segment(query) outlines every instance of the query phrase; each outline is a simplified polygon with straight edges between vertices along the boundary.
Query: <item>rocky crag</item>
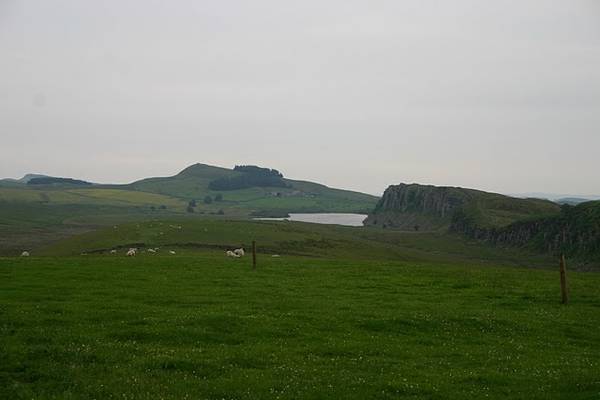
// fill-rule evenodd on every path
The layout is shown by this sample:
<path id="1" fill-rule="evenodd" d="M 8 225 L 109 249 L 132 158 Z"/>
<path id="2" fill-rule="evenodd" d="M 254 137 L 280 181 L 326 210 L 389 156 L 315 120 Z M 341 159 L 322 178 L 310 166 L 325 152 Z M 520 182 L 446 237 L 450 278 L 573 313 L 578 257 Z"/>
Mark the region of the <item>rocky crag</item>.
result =
<path id="1" fill-rule="evenodd" d="M 564 253 L 569 256 L 584 259 L 600 259 L 600 202 L 588 202 L 574 206 L 566 205 L 560 206 L 549 201 L 534 199 L 520 199 L 493 193 L 454 187 L 441 187 L 412 184 L 402 184 L 389 187 L 364 224 L 384 228 L 417 231 L 446 231 L 464 235 L 468 237 L 498 245 L 527 247 L 536 250 L 554 254 Z"/>

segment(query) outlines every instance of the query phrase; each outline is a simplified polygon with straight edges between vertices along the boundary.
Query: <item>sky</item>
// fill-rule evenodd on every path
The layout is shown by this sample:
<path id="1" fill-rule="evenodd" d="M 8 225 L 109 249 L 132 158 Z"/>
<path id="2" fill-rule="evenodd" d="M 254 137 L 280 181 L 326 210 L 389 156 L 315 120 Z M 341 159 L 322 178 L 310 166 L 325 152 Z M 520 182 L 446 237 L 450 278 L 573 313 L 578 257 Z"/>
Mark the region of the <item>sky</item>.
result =
<path id="1" fill-rule="evenodd" d="M 438 0 L 362 0 L 244 1 L 160 0 L 0 0 L 0 177 L 19 177 L 27 173 L 42 173 L 103 183 L 124 183 L 151 176 L 169 176 L 196 162 L 228 167 L 238 164 L 254 164 L 278 169 L 291 178 L 316 181 L 332 186 L 379 194 L 389 185 L 403 182 L 470 187 L 504 193 L 543 192 L 600 195 L 600 2 L 596 0 Z"/>

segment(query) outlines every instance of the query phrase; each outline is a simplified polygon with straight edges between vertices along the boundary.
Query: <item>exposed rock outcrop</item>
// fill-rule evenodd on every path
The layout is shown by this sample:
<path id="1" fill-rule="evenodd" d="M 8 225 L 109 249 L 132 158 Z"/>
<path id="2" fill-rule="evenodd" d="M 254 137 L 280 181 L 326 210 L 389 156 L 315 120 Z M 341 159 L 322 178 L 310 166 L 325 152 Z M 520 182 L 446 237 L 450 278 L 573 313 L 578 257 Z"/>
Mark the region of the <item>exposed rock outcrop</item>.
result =
<path id="1" fill-rule="evenodd" d="M 401 184 L 391 186 L 386 190 L 376 207 L 364 223 L 368 225 L 380 226 L 385 228 L 430 230 L 449 229 L 456 213 L 460 212 L 464 214 L 478 227 L 496 227 L 505 226 L 521 219 L 551 215 L 559 213 L 559 206 L 551 202 L 534 199 L 519 199 L 492 193 L 456 187 L 441 187 L 412 184 Z"/>
<path id="2" fill-rule="evenodd" d="M 600 260 L 600 201 L 589 202 L 574 206 L 565 205 L 561 206 L 548 201 L 533 199 L 519 199 L 497 194 L 462 188 L 399 184 L 389 187 L 373 211 L 366 220 L 365 224 L 389 229 L 414 230 L 445 230 L 496 245 L 525 247 L 542 252 L 553 254 L 563 253 L 581 260 Z"/>

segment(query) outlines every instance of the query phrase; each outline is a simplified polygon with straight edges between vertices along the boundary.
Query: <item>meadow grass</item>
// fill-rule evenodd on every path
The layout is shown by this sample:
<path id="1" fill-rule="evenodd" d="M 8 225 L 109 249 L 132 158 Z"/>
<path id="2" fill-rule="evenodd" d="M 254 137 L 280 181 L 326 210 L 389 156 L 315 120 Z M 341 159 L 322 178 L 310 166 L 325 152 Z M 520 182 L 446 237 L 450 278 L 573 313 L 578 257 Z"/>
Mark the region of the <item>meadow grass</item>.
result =
<path id="1" fill-rule="evenodd" d="M 455 235 L 426 232 L 408 232 L 388 231 L 376 228 L 350 227 L 295 222 L 231 220 L 224 218 L 168 218 L 146 221 L 140 221 L 111 226 L 73 237 L 36 250 L 35 254 L 56 256 L 77 255 L 84 253 L 101 253 L 108 254 L 111 249 L 132 247 L 147 248 L 161 247 L 175 250 L 179 253 L 192 254 L 210 249 L 231 249 L 241 247 L 250 248 L 252 240 L 256 240 L 261 252 L 283 255 L 302 255 L 312 257 L 326 257 L 330 259 L 377 260 L 450 263 L 476 262 L 480 264 L 513 265 L 532 267 L 546 267 L 555 265 L 555 260 L 550 257 L 513 248 L 509 249 L 491 246 Z"/>
<path id="2" fill-rule="evenodd" d="M 0 258 L 0 399 L 96 399 L 105 398 L 138 399 L 377 398 L 439 399 L 458 398 L 588 399 L 600 397 L 600 274 L 570 273 L 572 303 L 561 306 L 557 271 L 454 264 L 356 260 L 259 255 L 259 270 L 251 271 L 249 258 L 228 259 L 220 252 L 206 251 L 177 256 L 143 254 L 134 258 L 119 256 Z"/>

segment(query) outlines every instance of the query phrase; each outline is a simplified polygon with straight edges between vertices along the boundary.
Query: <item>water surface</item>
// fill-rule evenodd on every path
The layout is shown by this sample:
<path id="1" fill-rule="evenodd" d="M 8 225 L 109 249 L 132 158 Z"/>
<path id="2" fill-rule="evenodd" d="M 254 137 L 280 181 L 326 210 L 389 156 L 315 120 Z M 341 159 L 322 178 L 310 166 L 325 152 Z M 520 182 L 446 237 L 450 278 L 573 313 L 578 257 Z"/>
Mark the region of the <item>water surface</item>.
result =
<path id="1" fill-rule="evenodd" d="M 262 220 L 281 221 L 285 220 L 303 222 L 322 224 L 331 224 L 347 226 L 363 226 L 363 222 L 368 216 L 364 214 L 344 213 L 290 213 L 288 218 L 254 218 L 257 220 Z"/>

